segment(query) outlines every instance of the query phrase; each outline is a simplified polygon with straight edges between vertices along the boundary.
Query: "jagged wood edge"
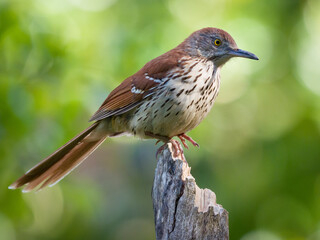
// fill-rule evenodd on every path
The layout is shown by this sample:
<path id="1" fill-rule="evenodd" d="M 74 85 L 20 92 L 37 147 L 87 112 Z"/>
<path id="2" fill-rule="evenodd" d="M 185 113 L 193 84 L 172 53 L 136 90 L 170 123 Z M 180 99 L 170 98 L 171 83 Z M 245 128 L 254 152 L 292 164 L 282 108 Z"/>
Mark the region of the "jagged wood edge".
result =
<path id="1" fill-rule="evenodd" d="M 215 193 L 208 189 L 202 189 L 197 186 L 194 177 L 190 174 L 191 169 L 186 162 L 182 161 L 182 157 L 174 158 L 172 155 L 171 144 L 169 143 L 163 150 L 158 153 L 157 158 L 158 162 L 156 168 L 152 193 L 156 235 L 156 240 L 171 239 L 215 239 L 220 240 L 229 239 L 228 212 L 220 205 L 216 203 L 216 197 Z"/>

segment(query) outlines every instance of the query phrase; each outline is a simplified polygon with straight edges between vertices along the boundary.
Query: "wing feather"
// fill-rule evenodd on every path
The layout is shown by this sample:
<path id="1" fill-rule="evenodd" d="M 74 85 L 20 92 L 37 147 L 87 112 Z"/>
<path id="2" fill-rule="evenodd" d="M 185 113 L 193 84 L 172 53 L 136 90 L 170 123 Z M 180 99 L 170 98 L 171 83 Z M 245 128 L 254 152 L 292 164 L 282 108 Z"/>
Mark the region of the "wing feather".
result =
<path id="1" fill-rule="evenodd" d="M 116 88 L 111 92 L 95 114 L 91 117 L 90 121 L 97 121 L 112 116 L 122 114 L 142 104 L 145 99 L 153 95 L 157 88 L 166 82 L 166 78 L 171 71 L 181 67 L 179 61 L 184 55 L 184 53 L 177 49 L 174 49 L 150 61 L 140 70 L 137 73 L 126 79 Z"/>

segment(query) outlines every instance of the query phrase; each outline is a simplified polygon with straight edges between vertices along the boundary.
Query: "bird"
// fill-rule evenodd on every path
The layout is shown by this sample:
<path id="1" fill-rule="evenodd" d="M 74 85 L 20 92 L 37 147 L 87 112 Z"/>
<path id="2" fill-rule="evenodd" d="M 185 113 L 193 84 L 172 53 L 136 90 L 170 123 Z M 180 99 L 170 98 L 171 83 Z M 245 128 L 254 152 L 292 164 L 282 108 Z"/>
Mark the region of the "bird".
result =
<path id="1" fill-rule="evenodd" d="M 155 139 L 162 142 L 172 144 L 173 155 L 182 154 L 183 150 L 180 144 L 174 137 L 179 139 L 185 148 L 188 148 L 186 140 L 196 146 L 200 146 L 186 133 L 200 124 L 210 111 L 219 92 L 220 86 L 220 71 L 222 66 L 233 57 L 239 57 L 258 60 L 257 56 L 250 52 L 239 49 L 234 39 L 225 31 L 219 28 L 207 27 L 194 32 L 176 47 L 145 64 L 139 71 L 127 78 L 109 94 L 98 110 L 94 113 L 90 120 L 93 124 L 28 171 L 8 187 L 12 189 L 24 187 L 23 192 L 28 192 L 34 189 L 39 190 L 47 186 L 53 186 L 80 164 L 108 138 L 124 135 L 131 135 L 144 139 Z"/>

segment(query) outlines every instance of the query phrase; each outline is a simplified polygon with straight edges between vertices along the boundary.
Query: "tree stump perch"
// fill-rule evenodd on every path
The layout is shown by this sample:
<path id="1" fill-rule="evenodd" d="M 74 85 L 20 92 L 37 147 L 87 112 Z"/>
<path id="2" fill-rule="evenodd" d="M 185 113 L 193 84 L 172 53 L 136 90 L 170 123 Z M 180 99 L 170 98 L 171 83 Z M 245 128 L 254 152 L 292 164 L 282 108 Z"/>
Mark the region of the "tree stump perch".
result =
<path id="1" fill-rule="evenodd" d="M 216 197 L 215 193 L 208 189 L 200 189 L 196 184 L 195 180 L 190 173 L 191 169 L 186 162 L 182 161 L 182 157 L 174 158 L 172 154 L 170 142 L 157 156 L 157 164 L 152 191 L 153 206 L 155 223 L 156 237 L 157 240 L 172 240 L 176 239 L 187 240 L 195 239 L 204 240 L 214 239 L 219 240 L 229 240 L 228 212 L 220 205 L 216 203 Z"/>

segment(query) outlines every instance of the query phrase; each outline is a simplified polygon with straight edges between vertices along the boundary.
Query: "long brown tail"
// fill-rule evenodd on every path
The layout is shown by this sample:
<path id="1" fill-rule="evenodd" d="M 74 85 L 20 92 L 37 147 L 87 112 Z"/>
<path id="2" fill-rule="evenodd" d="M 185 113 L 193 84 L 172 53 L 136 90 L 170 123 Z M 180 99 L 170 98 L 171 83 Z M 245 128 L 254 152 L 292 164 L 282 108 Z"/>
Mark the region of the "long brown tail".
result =
<path id="1" fill-rule="evenodd" d="M 27 192 L 32 190 L 39 186 L 40 190 L 48 185 L 52 186 L 59 181 L 68 174 L 76 167 L 82 162 L 103 142 L 107 136 L 102 136 L 97 139 L 95 138 L 89 137 L 90 133 L 98 126 L 99 122 L 96 122 L 88 128 L 61 147 L 56 151 L 45 159 L 43 160 L 27 172 L 12 184 L 8 187 L 11 189 L 15 189 L 20 187 L 26 185 L 23 192 Z"/>

